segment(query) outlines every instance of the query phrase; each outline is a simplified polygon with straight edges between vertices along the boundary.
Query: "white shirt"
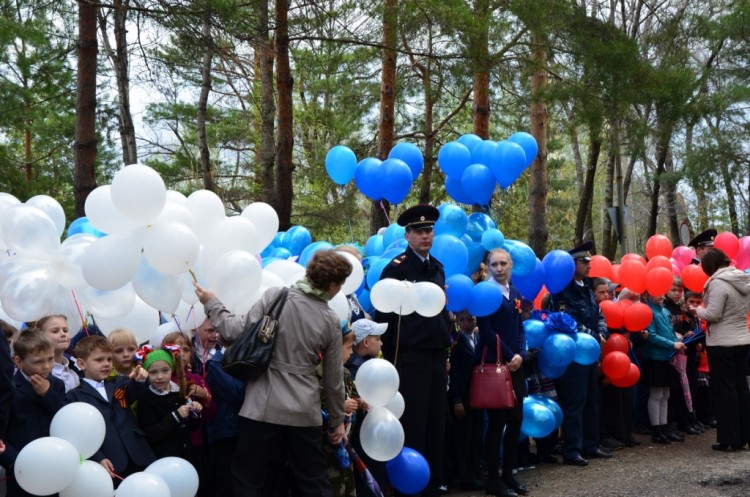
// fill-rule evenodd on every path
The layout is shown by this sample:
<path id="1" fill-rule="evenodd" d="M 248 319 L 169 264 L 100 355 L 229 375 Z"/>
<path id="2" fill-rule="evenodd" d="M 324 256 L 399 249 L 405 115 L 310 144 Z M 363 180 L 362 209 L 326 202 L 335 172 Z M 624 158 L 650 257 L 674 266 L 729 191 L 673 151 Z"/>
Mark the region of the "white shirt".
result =
<path id="1" fill-rule="evenodd" d="M 62 363 L 55 362 L 52 371 L 52 375 L 64 381 L 66 393 L 75 388 L 80 384 L 79 376 L 69 368 L 70 361 L 64 356 L 62 358 Z"/>
<path id="2" fill-rule="evenodd" d="M 84 378 L 83 380 L 87 383 L 89 384 L 97 390 L 102 396 L 106 401 L 109 401 L 104 384 L 104 381 L 102 381 L 98 382 L 88 378 Z"/>

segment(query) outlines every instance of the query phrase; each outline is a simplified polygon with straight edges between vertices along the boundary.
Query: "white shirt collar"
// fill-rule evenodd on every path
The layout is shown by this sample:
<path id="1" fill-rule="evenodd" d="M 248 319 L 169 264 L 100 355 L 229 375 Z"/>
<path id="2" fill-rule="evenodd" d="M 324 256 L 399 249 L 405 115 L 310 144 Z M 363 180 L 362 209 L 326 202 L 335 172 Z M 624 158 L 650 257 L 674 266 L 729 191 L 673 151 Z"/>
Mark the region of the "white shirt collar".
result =
<path id="1" fill-rule="evenodd" d="M 104 384 L 104 381 L 97 382 L 97 381 L 87 378 L 83 378 L 83 382 L 84 381 L 96 389 L 102 396 L 105 400 L 109 401 Z"/>

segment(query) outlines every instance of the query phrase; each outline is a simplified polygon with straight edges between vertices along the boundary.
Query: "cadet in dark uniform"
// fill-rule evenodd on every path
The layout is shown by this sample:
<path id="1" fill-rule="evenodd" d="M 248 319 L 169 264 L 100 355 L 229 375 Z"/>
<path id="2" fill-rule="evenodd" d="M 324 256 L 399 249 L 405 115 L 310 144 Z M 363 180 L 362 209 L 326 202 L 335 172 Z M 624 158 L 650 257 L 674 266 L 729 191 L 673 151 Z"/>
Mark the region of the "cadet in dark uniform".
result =
<path id="1" fill-rule="evenodd" d="M 562 426 L 563 436 L 562 453 L 565 464 L 584 466 L 589 462 L 584 458 L 609 458 L 613 453 L 599 445 L 599 389 L 596 364 L 584 366 L 574 362 L 569 365 L 564 374 L 560 377 L 558 390 L 560 405 L 564 414 Z M 587 242 L 569 251 L 575 262 L 575 271 L 573 279 L 562 292 L 551 296 L 552 311 L 565 312 L 575 319 L 578 325 L 578 331 L 589 334 L 598 340 L 607 339 L 607 326 L 591 287 L 589 277 L 592 242 Z"/>
<path id="2" fill-rule="evenodd" d="M 388 330 L 383 336 L 383 356 L 397 367 L 400 378 L 400 390 L 405 402 L 405 410 L 401 420 L 405 433 L 405 445 L 421 453 L 430 465 L 430 482 L 422 494 L 430 497 L 438 495 L 438 487 L 441 483 L 442 475 L 446 405 L 447 375 L 446 367 L 447 351 L 450 344 L 450 324 L 446 309 L 430 319 L 415 313 L 400 317 L 394 313 L 378 313 L 376 321 L 389 323 Z M 413 282 L 432 282 L 443 288 L 445 284 L 443 265 L 429 254 L 434 237 L 433 227 L 439 216 L 439 211 L 431 205 L 417 205 L 406 210 L 397 218 L 397 223 L 406 229 L 405 237 L 409 245 L 405 252 L 396 257 L 384 268 L 381 277 Z"/>
<path id="3" fill-rule="evenodd" d="M 689 242 L 689 246 L 695 248 L 695 256 L 692 261 L 693 264 L 698 264 L 702 261 L 703 256 L 714 244 L 714 240 L 717 235 L 717 229 L 707 229 L 696 236 Z"/>

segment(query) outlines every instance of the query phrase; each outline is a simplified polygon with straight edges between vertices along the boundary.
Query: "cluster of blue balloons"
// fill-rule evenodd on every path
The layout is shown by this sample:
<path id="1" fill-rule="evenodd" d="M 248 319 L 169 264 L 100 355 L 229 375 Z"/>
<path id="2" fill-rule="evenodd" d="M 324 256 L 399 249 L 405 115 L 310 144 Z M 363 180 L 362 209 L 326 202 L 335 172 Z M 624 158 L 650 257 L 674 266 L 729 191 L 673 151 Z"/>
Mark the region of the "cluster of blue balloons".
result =
<path id="1" fill-rule="evenodd" d="M 523 419 L 521 427 L 522 433 L 535 438 L 541 438 L 548 435 L 561 426 L 563 419 L 563 414 L 562 410 L 557 402 L 550 398 L 539 395 L 532 395 L 523 399 Z"/>
<path id="2" fill-rule="evenodd" d="M 97 239 L 107 235 L 94 227 L 86 216 L 84 216 L 76 219 L 68 226 L 66 238 L 76 234 L 89 234 L 94 235 Z"/>
<path id="3" fill-rule="evenodd" d="M 336 184 L 345 185 L 353 179 L 359 190 L 372 200 L 377 201 L 384 199 L 394 204 L 399 204 L 405 199 L 411 189 L 413 183 L 421 173 L 424 163 L 424 158 L 418 147 L 410 143 L 400 143 L 392 148 L 387 159 L 383 161 L 373 157 L 369 157 L 357 162 L 356 156 L 350 148 L 340 145 L 333 147 L 326 156 L 325 165 L 328 175 Z"/>
<path id="4" fill-rule="evenodd" d="M 589 365 L 594 363 L 600 358 L 601 348 L 597 340 L 589 334 L 579 332 L 571 334 L 552 331 L 543 320 L 530 319 L 523 322 L 528 349 L 541 348 L 538 358 L 538 365 L 541 373 L 548 378 L 558 378 L 564 373 L 570 363 L 574 362 L 583 365 Z"/>
<path id="5" fill-rule="evenodd" d="M 287 231 L 279 231 L 275 236 L 273 241 L 262 251 L 261 255 L 263 262 L 263 267 L 274 260 L 281 259 L 285 260 L 293 256 L 301 256 L 302 252 L 312 243 L 312 236 L 308 229 L 303 226 L 293 226 Z M 332 244 L 329 248 L 333 248 Z"/>
<path id="6" fill-rule="evenodd" d="M 525 298 L 532 300 L 537 296 L 544 285 L 551 294 L 558 293 L 564 289 L 573 278 L 575 271 L 575 261 L 568 252 L 556 249 L 546 254 L 541 261 L 532 253 L 520 253 L 516 254 L 511 250 L 511 254 L 514 265 L 512 276 L 512 282 L 521 292 Z M 516 270 L 517 258 L 532 268 L 529 272 L 523 273 Z"/>
<path id="7" fill-rule="evenodd" d="M 522 132 L 516 132 L 506 141 L 483 140 L 475 134 L 464 134 L 456 141 L 446 143 L 438 152 L 438 164 L 447 176 L 445 184 L 447 193 L 459 203 L 487 205 L 497 184 L 504 188 L 509 187 L 534 161 L 538 153 L 538 145 L 532 135 Z"/>

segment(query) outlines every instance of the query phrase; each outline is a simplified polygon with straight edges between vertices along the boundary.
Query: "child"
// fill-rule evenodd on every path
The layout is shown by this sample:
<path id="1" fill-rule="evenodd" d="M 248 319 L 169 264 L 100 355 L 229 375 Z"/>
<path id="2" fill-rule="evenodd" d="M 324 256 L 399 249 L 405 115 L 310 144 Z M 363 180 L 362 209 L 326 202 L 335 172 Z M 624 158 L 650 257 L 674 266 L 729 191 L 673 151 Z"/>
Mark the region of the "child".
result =
<path id="1" fill-rule="evenodd" d="M 60 379 L 64 382 L 66 392 L 76 388 L 80 382 L 78 372 L 71 368 L 75 367 L 64 354 L 70 345 L 70 337 L 66 315 L 53 315 L 44 317 L 37 321 L 35 326 L 45 333 L 50 338 L 53 343 L 55 348 L 54 352 L 55 358 L 52 375 Z"/>
<path id="2" fill-rule="evenodd" d="M 166 346 L 156 349 L 149 345 L 144 345 L 136 354 L 136 358 L 142 362 L 143 367 L 148 373 L 148 388 L 138 399 L 138 421 L 157 458 L 172 456 L 179 457 L 189 459 L 190 433 L 200 428 L 201 412 L 202 408 L 201 404 L 193 401 L 187 396 L 181 355 L 178 346 Z M 176 373 L 177 383 L 171 380 Z"/>
<path id="3" fill-rule="evenodd" d="M 112 344 L 112 358 L 113 366 L 111 376 L 118 375 L 129 376 L 134 368 L 134 355 L 137 350 L 137 341 L 135 335 L 129 330 L 122 328 L 118 328 L 111 331 L 108 337 L 109 342 Z"/>
<path id="4" fill-rule="evenodd" d="M 5 451 L 0 457 L 0 465 L 6 468 L 7 473 L 11 476 L 16 458 L 23 447 L 34 440 L 48 436 L 52 419 L 59 409 L 65 405 L 65 386 L 62 380 L 51 375 L 55 354 L 55 346 L 46 334 L 37 329 L 27 329 L 13 341 L 13 360 L 18 370 L 13 377 L 15 395 L 12 400 L 7 432 L 4 439 Z M 23 497 L 32 495 L 21 489 L 14 478 L 7 480 L 7 497 Z"/>
<path id="5" fill-rule="evenodd" d="M 106 428 L 104 441 L 101 447 L 90 459 L 100 463 L 114 477 L 124 478 L 131 474 L 142 470 L 156 459 L 143 434 L 139 429 L 135 417 L 128 407 L 127 396 L 135 397 L 133 389 L 142 388 L 126 376 L 117 375 L 108 381 L 112 367 L 112 344 L 103 336 L 89 336 L 79 341 L 75 349 L 77 365 L 84 375 L 80 385 L 67 393 L 67 401 L 72 402 L 83 402 L 93 405 L 101 412 Z M 138 371 L 133 371 L 130 378 L 135 378 Z"/>
<path id="6" fill-rule="evenodd" d="M 354 346 L 354 350 L 349 359 L 345 361 L 345 366 L 348 370 L 353 378 L 356 378 L 356 374 L 359 368 L 363 363 L 371 358 L 380 356 L 382 345 L 381 335 L 387 330 L 388 323 L 377 323 L 365 318 L 356 321 L 351 324 L 351 328 L 354 334 L 353 340 Z"/>

